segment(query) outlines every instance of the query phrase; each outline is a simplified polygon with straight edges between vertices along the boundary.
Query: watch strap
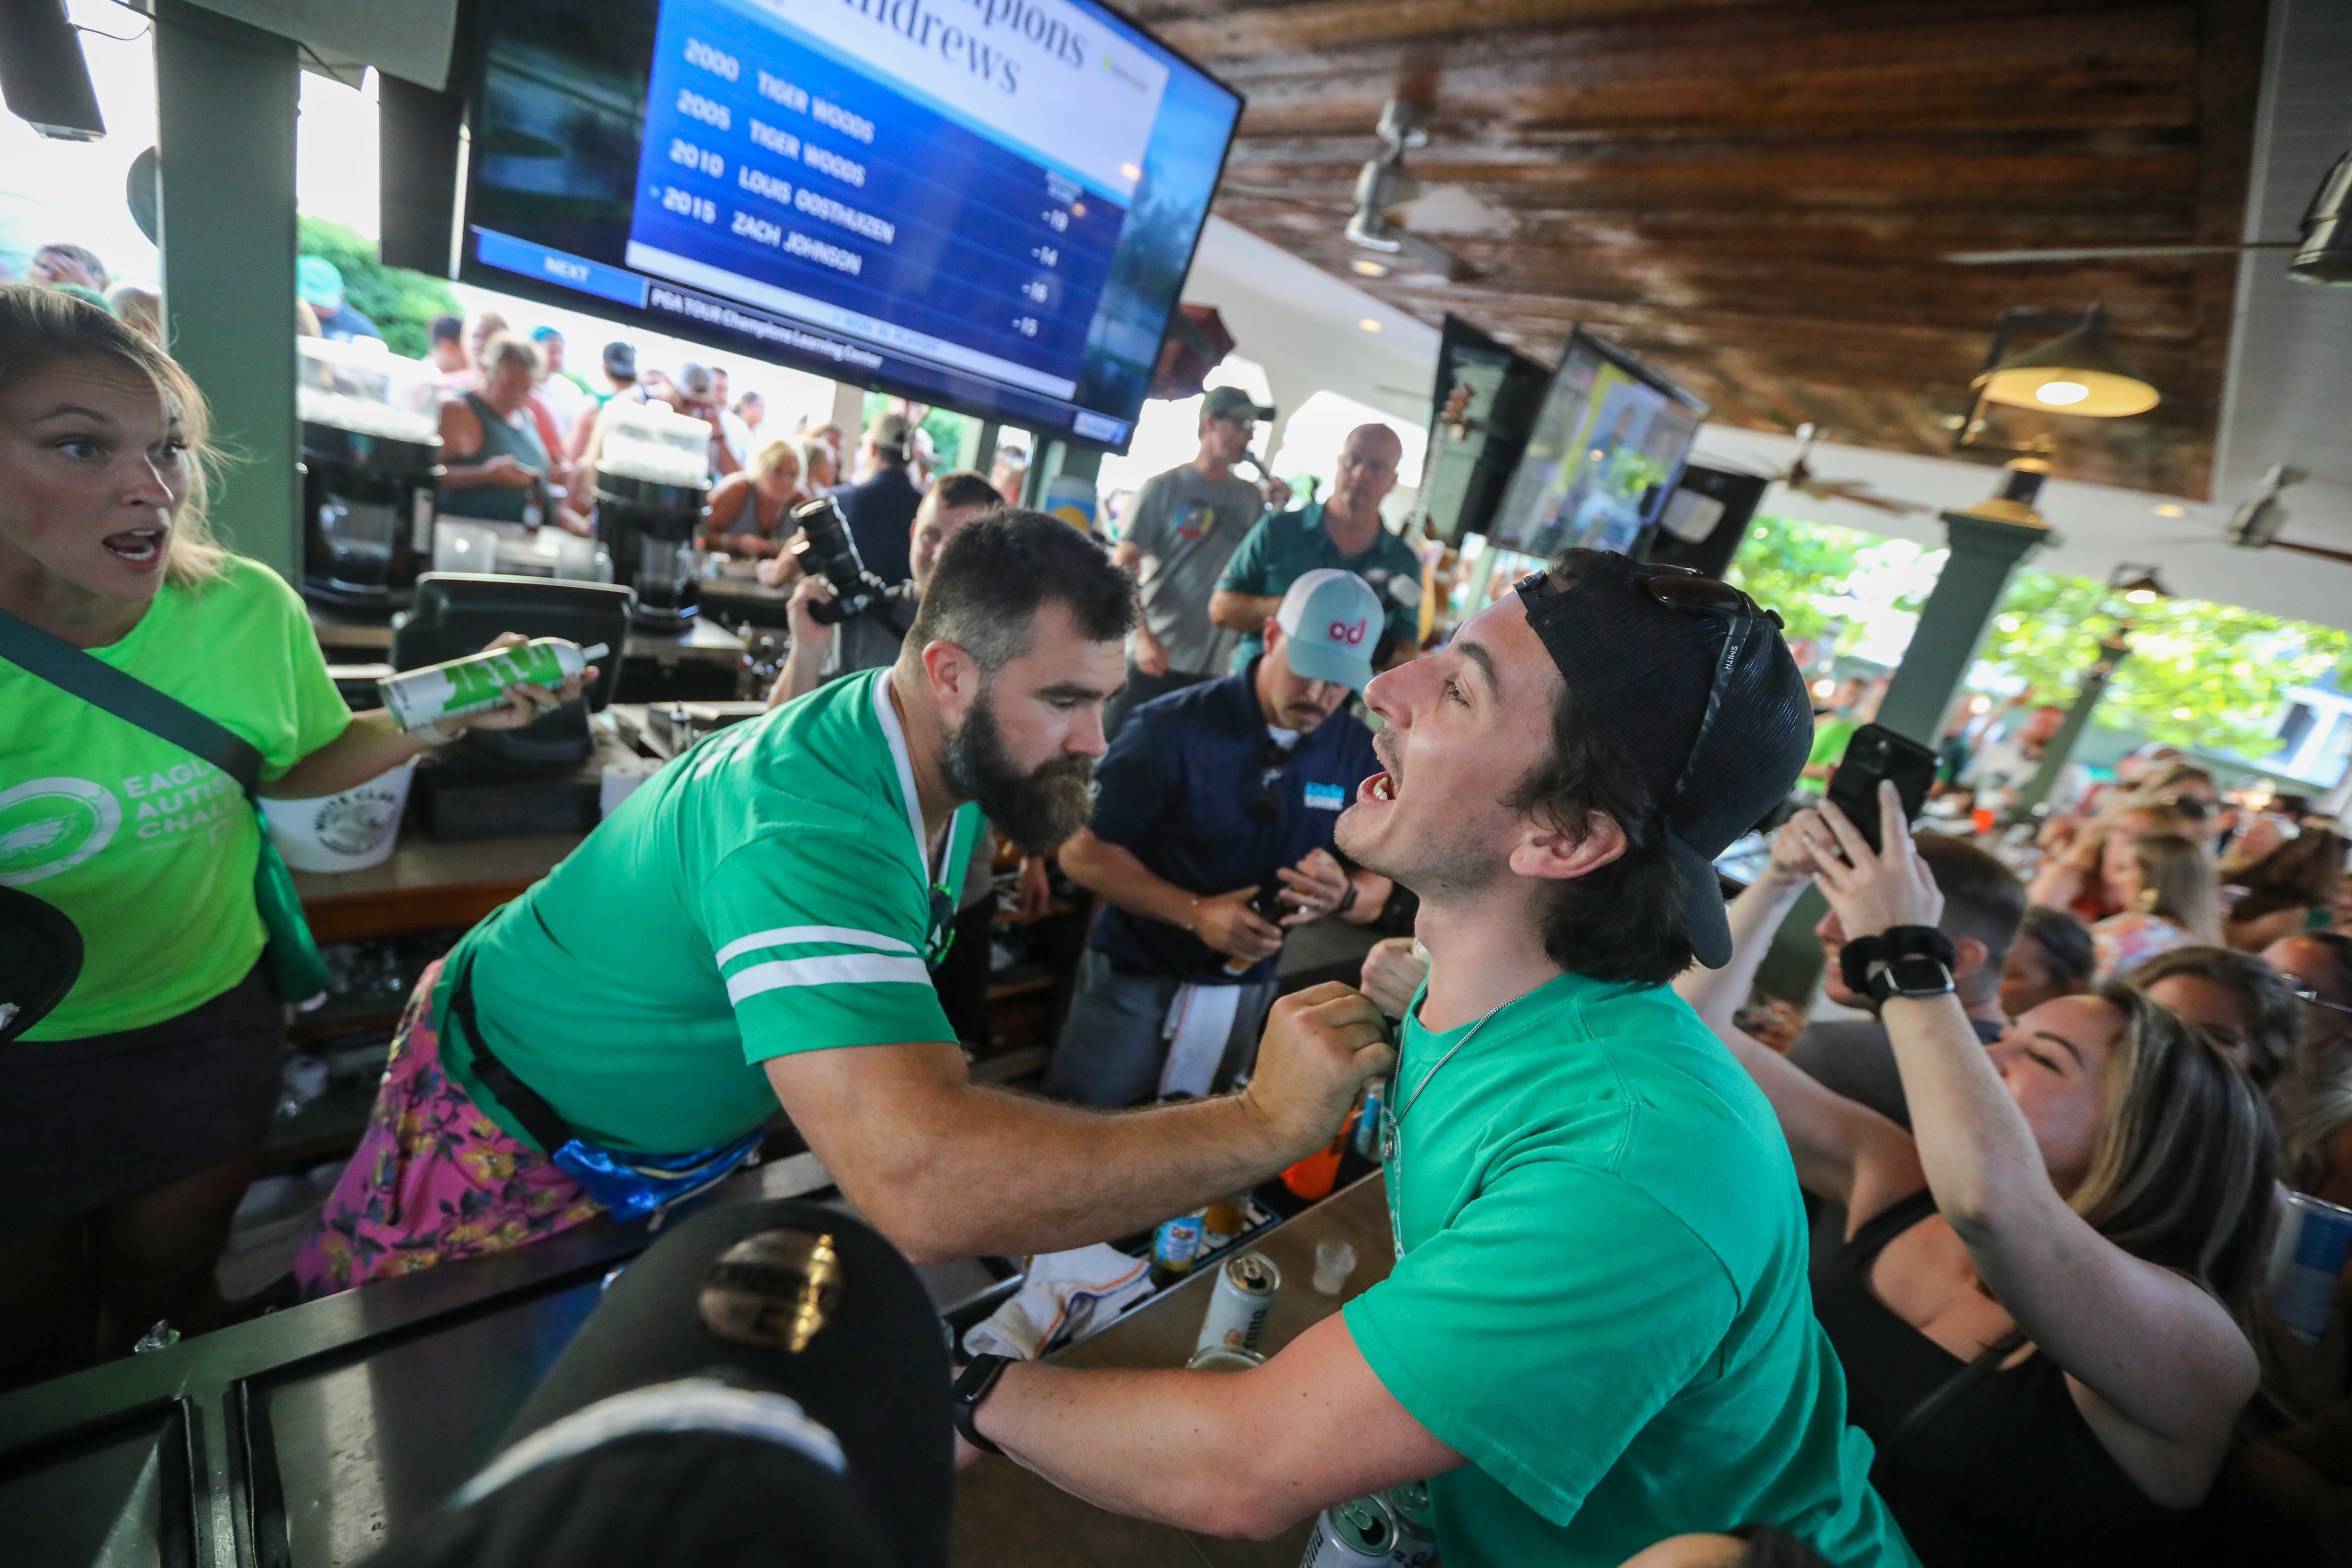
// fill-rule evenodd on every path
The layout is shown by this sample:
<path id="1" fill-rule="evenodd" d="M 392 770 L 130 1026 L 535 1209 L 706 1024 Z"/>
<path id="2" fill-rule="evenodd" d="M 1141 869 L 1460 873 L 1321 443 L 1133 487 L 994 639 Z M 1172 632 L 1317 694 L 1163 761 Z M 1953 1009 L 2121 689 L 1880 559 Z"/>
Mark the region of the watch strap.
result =
<path id="1" fill-rule="evenodd" d="M 1891 927 L 1882 932 L 1852 940 L 1841 949 L 1839 958 L 1841 975 L 1849 991 L 1870 994 L 1873 965 L 1903 955 L 1918 954 L 1934 958 L 1948 971 L 1956 967 L 1957 952 L 1949 938 L 1936 927 L 1909 925 Z"/>
<path id="2" fill-rule="evenodd" d="M 1955 994 L 1956 984 L 1950 966 L 1926 953 L 1899 953 L 1891 958 L 1874 962 L 1870 967 L 1868 994 L 1880 1004 L 1897 998 L 1923 999 Z M 1911 972 L 1906 984 L 1905 972 Z"/>
<path id="3" fill-rule="evenodd" d="M 951 1418 L 956 1430 L 968 1444 L 984 1453 L 1002 1456 L 1003 1448 L 980 1432 L 975 1420 L 978 1407 L 992 1391 L 1012 1359 L 999 1354 L 984 1353 L 973 1357 L 954 1383 L 951 1398 Z"/>

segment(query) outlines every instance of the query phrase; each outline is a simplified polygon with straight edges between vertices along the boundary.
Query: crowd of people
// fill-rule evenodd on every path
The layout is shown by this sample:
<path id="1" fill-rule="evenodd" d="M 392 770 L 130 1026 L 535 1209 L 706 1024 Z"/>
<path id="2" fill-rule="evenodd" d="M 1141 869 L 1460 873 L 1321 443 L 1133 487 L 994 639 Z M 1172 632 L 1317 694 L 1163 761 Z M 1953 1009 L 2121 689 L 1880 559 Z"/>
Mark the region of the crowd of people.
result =
<path id="1" fill-rule="evenodd" d="M 1772 615 L 1732 586 L 1607 554 L 1571 551 L 1450 629 L 1423 615 L 1421 562 L 1381 518 L 1402 453 L 1383 424 L 1349 433 L 1328 496 L 1292 510 L 1237 471 L 1270 410 L 1230 387 L 1204 397 L 1194 458 L 1141 485 L 1108 542 L 1018 505 L 1024 463 L 943 470 L 906 413 L 768 437 L 769 410 L 709 364 L 642 368 L 626 342 L 604 347 L 598 387 L 566 368 L 563 337 L 487 313 L 434 323 L 451 512 L 586 528 L 608 408 L 656 400 L 710 429 L 708 542 L 789 592 L 791 649 L 762 720 L 727 730 L 643 786 L 548 878 L 475 926 L 414 990 L 365 1134 L 295 1265 L 313 1298 L 670 1206 L 740 1166 L 780 1107 L 879 1236 L 916 1260 L 1064 1249 L 1125 1236 L 1249 1188 L 1329 1143 L 1372 1089 L 1398 1257 L 1387 1278 L 1249 1373 L 1129 1374 L 973 1362 L 952 1398 L 958 1432 L 1104 1507 L 1223 1534 L 1268 1534 L 1330 1502 L 1427 1479 L 1445 1553 L 1459 1563 L 1733 1562 L 1757 1533 L 1840 1567 L 2299 1560 L 2346 1519 L 2348 1329 L 2341 1304 L 2316 1343 L 2281 1326 L 2262 1293 L 2284 1191 L 2352 1203 L 2352 843 L 2303 802 L 2224 791 L 2208 768 L 2152 747 L 2056 812 L 2016 815 L 2064 715 L 2019 705 L 2011 735 L 1955 731 L 1942 799 L 1915 835 L 1890 787 L 1875 845 L 1822 796 L 1876 692 L 1851 688 L 1819 715 Z M 144 855 L 68 854 L 37 883 L 89 934 L 83 980 L 1 1065 L 0 1387 L 120 1352 L 155 1319 L 201 1330 L 222 1313 L 209 1270 L 257 1149 L 284 1022 L 267 988 L 253 815 Z M 422 733 L 344 710 L 290 589 L 204 531 L 204 396 L 81 259 L 57 248 L 47 287 L 0 289 L 0 609 L 248 734 L 261 794 L 326 795 L 480 726 L 520 724 L 579 685 Z M 1040 1096 L 973 1084 L 1000 842 L 1019 855 L 1019 906 L 1046 900 L 1046 856 L 1099 904 Z M 14 664 L 0 696 L 43 719 L 8 773 L 171 779 L 183 756 Z M 800 566 L 793 510 L 828 494 L 887 596 L 844 622 L 816 613 L 844 587 Z M 1282 942 L 1307 923 L 1395 921 L 1414 931 L 1374 944 L 1356 985 L 1278 994 Z M 1757 988 L 1773 939 L 1810 888 L 1832 1016 Z M 1795 799 L 1759 874 L 1727 907 L 1714 858 Z M 338 280 L 308 268 L 303 306 L 319 330 L 362 334 Z"/>

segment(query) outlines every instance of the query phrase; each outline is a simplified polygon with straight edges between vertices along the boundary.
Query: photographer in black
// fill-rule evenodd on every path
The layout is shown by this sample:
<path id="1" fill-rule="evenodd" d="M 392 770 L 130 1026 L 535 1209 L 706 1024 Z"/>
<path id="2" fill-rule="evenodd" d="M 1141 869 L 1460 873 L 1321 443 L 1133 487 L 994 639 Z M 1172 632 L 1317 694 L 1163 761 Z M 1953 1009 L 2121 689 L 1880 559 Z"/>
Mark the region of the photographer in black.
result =
<path id="1" fill-rule="evenodd" d="M 830 497 L 794 510 L 786 521 L 798 533 L 785 557 L 803 574 L 786 607 L 791 647 L 767 701 L 772 710 L 838 677 L 893 665 L 945 544 L 960 526 L 1001 507 L 1001 498 L 985 476 L 968 470 L 940 475 L 915 511 L 907 554 L 912 576 L 898 583 L 887 583 L 868 568 L 839 507 Z M 958 910 L 958 938 L 933 977 L 944 1009 L 960 1039 L 976 1043 L 986 1039 L 983 1004 L 989 972 L 989 935 L 994 907 L 992 868 L 997 836 L 989 832 L 978 835 Z M 1023 846 L 1022 908 L 1031 913 L 1042 911 L 1049 897 L 1042 850 L 1051 846 Z"/>

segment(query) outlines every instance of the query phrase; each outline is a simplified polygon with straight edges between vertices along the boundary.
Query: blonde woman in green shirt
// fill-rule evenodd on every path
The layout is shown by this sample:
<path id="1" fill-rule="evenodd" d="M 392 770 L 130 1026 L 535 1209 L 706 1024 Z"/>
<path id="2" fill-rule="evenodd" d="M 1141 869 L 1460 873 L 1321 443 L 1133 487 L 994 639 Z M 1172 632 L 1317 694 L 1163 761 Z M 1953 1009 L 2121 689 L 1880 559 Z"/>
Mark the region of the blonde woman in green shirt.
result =
<path id="1" fill-rule="evenodd" d="M 252 892 L 259 843 L 256 815 L 236 783 L 186 752 L 0 658 L 0 881 L 49 902 L 73 921 L 85 944 L 81 974 L 56 1009 L 0 1054 L 0 1387 L 34 1381 L 122 1351 L 159 1318 L 186 1331 L 211 1327 L 220 1309 L 212 1268 L 275 1104 L 284 1016 L 257 968 L 266 940 Z M 206 406 L 190 377 L 155 345 L 103 310 L 51 289 L 0 287 L 0 612 L 135 677 L 229 729 L 262 753 L 263 793 L 295 798 L 332 795 L 387 771 L 427 747 L 378 711 L 352 715 L 332 685 L 299 598 L 270 569 L 216 544 L 205 525 Z M 512 726 L 554 698 L 536 692 L 472 723 Z"/>

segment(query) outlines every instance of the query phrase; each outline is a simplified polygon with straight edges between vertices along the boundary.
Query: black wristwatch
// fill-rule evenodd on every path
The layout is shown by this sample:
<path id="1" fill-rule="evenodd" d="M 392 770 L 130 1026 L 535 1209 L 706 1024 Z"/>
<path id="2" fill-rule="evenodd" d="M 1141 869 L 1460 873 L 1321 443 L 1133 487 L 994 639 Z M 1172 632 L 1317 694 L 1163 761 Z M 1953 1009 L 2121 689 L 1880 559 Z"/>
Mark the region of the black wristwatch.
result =
<path id="1" fill-rule="evenodd" d="M 1907 953 L 1871 962 L 1866 973 L 1868 994 L 1881 1004 L 1895 998 L 1924 999 L 1954 994 L 1957 985 L 1950 969 L 1936 957 L 1923 953 Z"/>
<path id="2" fill-rule="evenodd" d="M 1336 904 L 1332 912 L 1336 915 L 1344 915 L 1357 903 L 1360 891 L 1359 886 L 1350 878 L 1348 881 L 1347 890 L 1342 899 Z"/>
<path id="3" fill-rule="evenodd" d="M 955 1381 L 951 1394 L 951 1413 L 954 1427 L 968 1444 L 985 1453 L 1002 1455 L 1001 1447 L 980 1432 L 976 1423 L 976 1411 L 1013 1358 L 985 1352 L 973 1358 Z"/>

